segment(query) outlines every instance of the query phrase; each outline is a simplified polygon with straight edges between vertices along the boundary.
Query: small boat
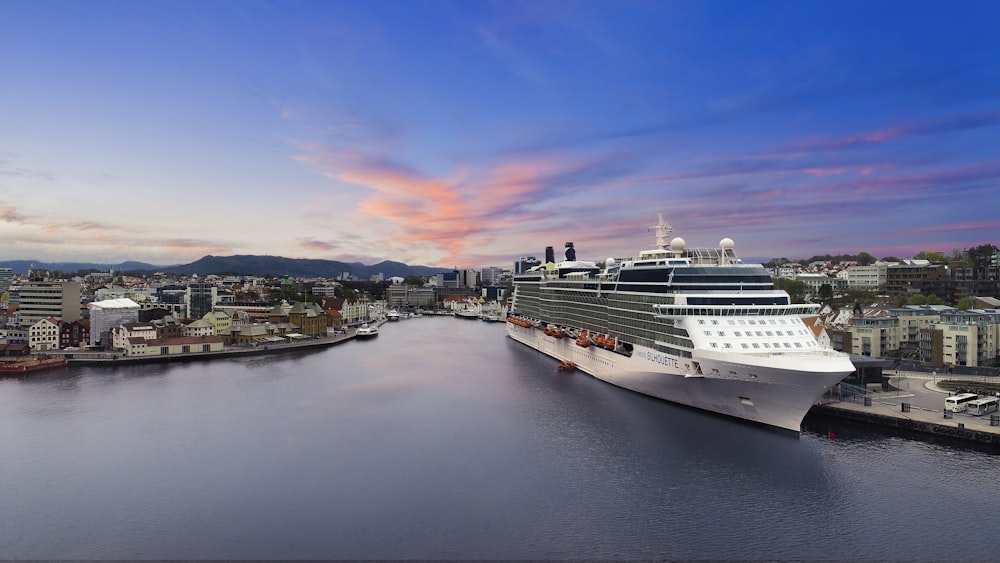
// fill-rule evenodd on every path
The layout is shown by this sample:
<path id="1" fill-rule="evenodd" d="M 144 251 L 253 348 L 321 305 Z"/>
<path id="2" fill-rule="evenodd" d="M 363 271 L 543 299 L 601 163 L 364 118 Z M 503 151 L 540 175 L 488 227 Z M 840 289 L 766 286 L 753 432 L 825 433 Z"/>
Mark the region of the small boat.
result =
<path id="1" fill-rule="evenodd" d="M 387 319 L 390 321 L 396 321 L 400 320 L 400 315 L 399 311 L 395 309 L 391 309 L 387 314 Z"/>
<path id="2" fill-rule="evenodd" d="M 557 371 L 573 371 L 576 367 L 575 363 L 568 361 L 562 361 L 557 367 Z"/>
<path id="3" fill-rule="evenodd" d="M 379 330 L 377 326 L 372 326 L 367 323 L 360 326 L 356 331 L 356 337 L 363 339 L 377 337 Z"/>

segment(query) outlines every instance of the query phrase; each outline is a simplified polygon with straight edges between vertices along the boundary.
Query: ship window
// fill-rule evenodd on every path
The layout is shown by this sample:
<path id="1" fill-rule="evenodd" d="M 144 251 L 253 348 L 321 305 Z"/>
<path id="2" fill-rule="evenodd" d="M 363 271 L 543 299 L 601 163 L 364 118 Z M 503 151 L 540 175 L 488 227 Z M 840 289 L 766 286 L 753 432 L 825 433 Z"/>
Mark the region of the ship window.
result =
<path id="1" fill-rule="evenodd" d="M 719 325 L 718 320 L 714 320 L 714 319 L 710 322 L 714 325 Z"/>
<path id="2" fill-rule="evenodd" d="M 746 343 L 742 343 L 742 347 L 745 349 L 749 348 L 749 345 Z"/>
<path id="3" fill-rule="evenodd" d="M 751 325 L 755 325 L 756 323 L 756 321 L 754 320 L 750 320 L 747 322 Z"/>
<path id="4" fill-rule="evenodd" d="M 717 348 L 717 343 L 715 342 L 711 342 L 710 344 L 712 348 Z"/>
<path id="5" fill-rule="evenodd" d="M 734 334 L 736 336 L 742 336 L 742 333 L 739 331 L 735 331 Z"/>
<path id="6" fill-rule="evenodd" d="M 784 325 L 787 324 L 785 319 L 781 319 L 780 322 L 780 324 Z"/>
<path id="7" fill-rule="evenodd" d="M 743 325 L 744 326 L 746 325 L 746 321 L 742 320 L 738 320 L 739 325 Z"/>
<path id="8" fill-rule="evenodd" d="M 772 320 L 769 321 L 771 325 L 772 325 L 776 324 L 776 321 L 772 319 Z"/>
<path id="9" fill-rule="evenodd" d="M 752 346 L 756 349 L 760 348 L 760 345 L 757 343 L 753 343 Z"/>
<path id="10" fill-rule="evenodd" d="M 783 344 L 785 348 L 791 348 L 791 347 L 790 343 L 787 342 L 783 343 Z"/>
<path id="11" fill-rule="evenodd" d="M 699 319 L 698 322 L 698 324 L 703 325 L 705 324 L 705 321 L 703 319 Z"/>
<path id="12" fill-rule="evenodd" d="M 797 348 L 801 348 L 802 346 L 801 342 L 795 342 L 795 347 Z"/>
<path id="13" fill-rule="evenodd" d="M 763 347 L 768 349 L 770 348 L 770 344 L 765 342 L 766 343 L 762 343 Z"/>
<path id="14" fill-rule="evenodd" d="M 724 346 L 724 348 L 731 348 L 731 344 L 729 343 L 725 343 Z"/>
<path id="15" fill-rule="evenodd" d="M 762 332 L 760 331 L 755 331 L 755 334 L 758 336 L 763 336 Z"/>
<path id="16" fill-rule="evenodd" d="M 735 325 L 735 321 L 730 319 L 730 320 L 727 321 L 729 325 Z"/>
<path id="17" fill-rule="evenodd" d="M 773 336 L 773 332 L 771 331 L 766 331 L 767 336 Z"/>
<path id="18" fill-rule="evenodd" d="M 704 335 L 709 336 L 711 336 L 711 331 L 706 330 L 705 332 L 704 330 Z"/>
<path id="19" fill-rule="evenodd" d="M 724 331 L 719 331 L 717 332 L 718 336 L 722 336 L 722 337 L 726 336 Z"/>

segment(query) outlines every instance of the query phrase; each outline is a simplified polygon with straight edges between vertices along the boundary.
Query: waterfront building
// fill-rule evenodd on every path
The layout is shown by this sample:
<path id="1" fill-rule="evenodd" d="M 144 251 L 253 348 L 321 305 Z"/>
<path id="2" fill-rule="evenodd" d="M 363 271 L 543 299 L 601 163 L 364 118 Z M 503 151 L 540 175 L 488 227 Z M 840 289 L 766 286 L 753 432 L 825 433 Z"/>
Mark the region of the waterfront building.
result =
<path id="1" fill-rule="evenodd" d="M 329 324 L 329 317 L 320 306 L 312 303 L 296 302 L 287 310 L 280 305 L 275 305 L 268 316 L 268 322 L 274 324 L 286 323 L 295 326 L 297 331 L 301 334 L 309 336 L 320 335 L 325 335 Z"/>
<path id="2" fill-rule="evenodd" d="M 130 299 L 122 298 L 93 302 L 88 304 L 90 327 L 90 345 L 110 344 L 109 331 L 113 328 L 125 323 L 138 322 L 140 305 Z"/>
<path id="3" fill-rule="evenodd" d="M 150 323 L 125 323 L 109 329 L 109 338 L 114 350 L 122 350 L 130 346 L 129 339 L 138 338 L 146 340 L 152 340 L 157 338 L 156 328 Z"/>
<path id="4" fill-rule="evenodd" d="M 949 366 L 963 366 L 976 367 L 995 364 L 1000 354 L 1000 309 L 980 309 L 978 310 L 960 311 L 956 310 L 942 314 L 940 321 L 925 329 L 920 330 L 919 339 L 920 360 L 924 366 L 939 368 Z"/>
<path id="5" fill-rule="evenodd" d="M 389 307 L 396 308 L 401 308 L 407 305 L 408 295 L 410 287 L 407 284 L 402 283 L 390 285 L 386 289 L 386 300 Z"/>
<path id="6" fill-rule="evenodd" d="M 183 336 L 184 325 L 175 317 L 171 315 L 165 315 L 159 318 L 146 320 L 139 319 L 142 322 L 148 322 L 153 325 L 156 330 L 156 336 L 158 339 L 173 338 L 179 338 Z"/>
<path id="7" fill-rule="evenodd" d="M 157 338 L 147 339 L 140 337 L 133 337 L 126 340 L 121 350 L 123 354 L 130 357 L 143 356 L 176 356 L 198 352 L 221 352 L 224 347 L 224 340 L 222 336 L 211 336 L 193 337 L 168 338 L 162 339 Z"/>
<path id="8" fill-rule="evenodd" d="M 185 337 L 194 337 L 211 336 L 216 334 L 215 326 L 204 319 L 198 319 L 183 325 L 182 334 Z"/>
<path id="9" fill-rule="evenodd" d="M 40 320 L 49 317 L 65 321 L 73 321 L 81 319 L 81 283 L 74 281 L 44 281 L 34 280 L 26 282 L 21 286 L 19 307 L 17 313 L 19 326 L 26 328 L 31 326 Z"/>
<path id="10" fill-rule="evenodd" d="M 232 319 L 229 314 L 223 311 L 213 311 L 205 315 L 202 319 L 214 326 L 214 334 L 221 334 L 229 329 L 232 324 Z"/>
<path id="11" fill-rule="evenodd" d="M 83 319 L 75 321 L 61 321 L 59 324 L 59 348 L 74 348 L 88 345 L 90 341 L 90 333 L 91 321 Z"/>
<path id="12" fill-rule="evenodd" d="M 49 318 L 41 319 L 28 328 L 28 334 L 29 346 L 32 352 L 55 350 L 59 348 L 59 320 L 50 317 Z"/>

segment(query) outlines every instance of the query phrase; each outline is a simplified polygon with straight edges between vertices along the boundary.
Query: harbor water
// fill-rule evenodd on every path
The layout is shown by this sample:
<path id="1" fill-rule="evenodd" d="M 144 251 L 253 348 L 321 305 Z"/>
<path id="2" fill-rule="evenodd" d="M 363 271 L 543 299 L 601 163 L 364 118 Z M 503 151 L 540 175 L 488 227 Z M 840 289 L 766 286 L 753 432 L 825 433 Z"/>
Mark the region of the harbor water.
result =
<path id="1" fill-rule="evenodd" d="M 383 325 L 377 338 L 319 350 L 179 364 L 65 368 L 0 383 L 0 559 L 517 559 L 521 558 L 682 559 L 1000 559 L 995 533 L 1000 526 L 1000 478 L 994 453 L 828 422 L 796 435 L 681 407 L 613 387 L 581 373 L 557 372 L 555 361 L 505 337 L 503 324 L 427 316 Z"/>

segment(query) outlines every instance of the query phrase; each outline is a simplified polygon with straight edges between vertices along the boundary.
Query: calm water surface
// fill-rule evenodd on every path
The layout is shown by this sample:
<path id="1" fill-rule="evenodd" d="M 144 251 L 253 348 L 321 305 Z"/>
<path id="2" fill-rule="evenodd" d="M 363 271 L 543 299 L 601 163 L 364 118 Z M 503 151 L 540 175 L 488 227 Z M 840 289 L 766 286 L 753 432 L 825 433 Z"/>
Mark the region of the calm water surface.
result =
<path id="1" fill-rule="evenodd" d="M 112 368 L 73 368 L 0 383 L 0 559 L 211 558 L 602 558 L 995 559 L 1000 557 L 1000 479 L 995 455 L 843 427 L 831 441 L 825 428 L 797 436 L 690 410 L 621 390 L 585 375 L 556 373 L 555 361 L 506 338 L 502 324 L 443 318 L 411 319 L 383 326 L 380 337 L 310 352 L 198 363 Z"/>

